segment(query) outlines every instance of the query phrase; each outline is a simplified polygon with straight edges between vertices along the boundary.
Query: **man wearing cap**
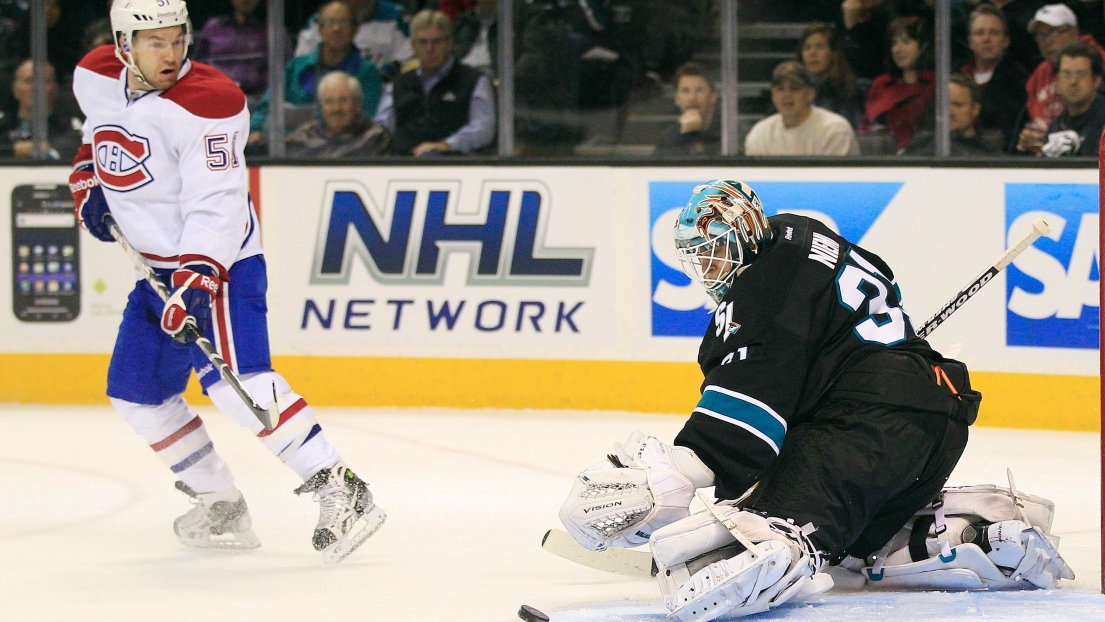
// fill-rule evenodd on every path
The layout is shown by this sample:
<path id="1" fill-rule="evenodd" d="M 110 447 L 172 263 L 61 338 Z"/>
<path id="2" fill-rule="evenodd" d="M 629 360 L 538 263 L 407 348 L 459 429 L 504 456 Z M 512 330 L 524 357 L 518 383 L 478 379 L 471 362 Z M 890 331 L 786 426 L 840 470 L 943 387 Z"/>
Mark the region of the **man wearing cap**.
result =
<path id="1" fill-rule="evenodd" d="M 1030 120 L 1020 133 L 1017 149 L 1021 151 L 1034 151 L 1042 141 L 1052 120 L 1063 111 L 1063 103 L 1058 93 L 1058 81 L 1057 72 L 1061 51 L 1066 45 L 1081 40 L 1093 45 L 1104 58 L 1105 52 L 1091 36 L 1081 34 L 1074 12 L 1064 4 L 1051 4 L 1042 7 L 1036 13 L 1028 28 L 1035 38 L 1044 59 L 1030 76 L 1026 84 L 1027 99 L 1026 108 Z"/>
<path id="2" fill-rule="evenodd" d="M 782 156 L 786 155 L 825 156 L 855 156 L 860 154 L 854 131 L 848 121 L 842 116 L 811 104 L 817 95 L 808 72 L 802 64 L 792 61 L 787 61 L 777 66 L 773 73 L 771 88 L 772 101 L 779 112 L 756 123 L 750 131 L 745 142 L 745 154 L 753 156 Z"/>

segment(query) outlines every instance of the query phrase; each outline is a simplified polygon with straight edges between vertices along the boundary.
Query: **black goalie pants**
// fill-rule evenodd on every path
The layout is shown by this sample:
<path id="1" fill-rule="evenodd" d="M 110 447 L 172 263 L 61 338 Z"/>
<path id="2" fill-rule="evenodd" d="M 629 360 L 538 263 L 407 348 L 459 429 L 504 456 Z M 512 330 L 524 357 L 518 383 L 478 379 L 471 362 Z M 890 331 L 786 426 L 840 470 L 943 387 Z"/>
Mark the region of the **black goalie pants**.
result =
<path id="1" fill-rule="evenodd" d="M 931 502 L 942 489 L 966 446 L 969 423 L 974 421 L 981 395 L 971 390 L 963 364 L 948 359 L 939 369 L 917 354 L 888 352 L 874 355 L 856 365 L 839 380 L 826 402 L 809 418 L 791 427 L 777 459 L 773 462 L 743 507 L 790 520 L 801 526 L 811 522 L 816 529 L 810 539 L 832 559 L 850 555 L 862 558 L 881 549 L 913 514 Z M 955 389 L 949 390 L 945 381 L 954 382 Z"/>

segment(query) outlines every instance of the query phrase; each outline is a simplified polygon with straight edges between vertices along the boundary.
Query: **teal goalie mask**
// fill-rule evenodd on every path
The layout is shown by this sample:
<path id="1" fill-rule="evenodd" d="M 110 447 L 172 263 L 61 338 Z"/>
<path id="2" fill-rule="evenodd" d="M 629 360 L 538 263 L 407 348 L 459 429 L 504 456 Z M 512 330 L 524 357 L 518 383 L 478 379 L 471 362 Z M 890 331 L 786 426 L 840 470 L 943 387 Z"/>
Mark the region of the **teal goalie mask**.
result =
<path id="1" fill-rule="evenodd" d="M 692 197 L 679 214 L 674 231 L 675 245 L 684 271 L 689 277 L 703 285 L 713 300 L 720 303 L 731 287 L 733 280 L 743 267 L 747 266 L 772 238 L 772 231 L 763 210 L 762 203 L 753 189 L 743 182 L 717 179 L 695 188 Z"/>

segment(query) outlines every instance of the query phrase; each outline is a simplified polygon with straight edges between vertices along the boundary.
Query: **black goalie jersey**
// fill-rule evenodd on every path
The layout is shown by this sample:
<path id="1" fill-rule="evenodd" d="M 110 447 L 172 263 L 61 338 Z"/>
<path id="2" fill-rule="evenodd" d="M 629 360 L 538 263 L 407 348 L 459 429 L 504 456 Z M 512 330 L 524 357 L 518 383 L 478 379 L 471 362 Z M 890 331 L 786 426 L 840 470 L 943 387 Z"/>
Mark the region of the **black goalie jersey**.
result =
<path id="1" fill-rule="evenodd" d="M 843 371 L 873 353 L 890 348 L 907 351 L 936 363 L 943 359 L 918 337 L 902 306 L 892 270 L 876 255 L 850 243 L 819 222 L 805 217 L 786 214 L 769 218 L 775 236 L 771 246 L 737 277 L 716 312 L 701 345 L 698 361 L 705 377 L 700 401 L 675 443 L 691 448 L 716 472 L 719 498 L 737 496 L 753 484 L 778 455 L 790 427 L 816 410 L 832 391 Z"/>

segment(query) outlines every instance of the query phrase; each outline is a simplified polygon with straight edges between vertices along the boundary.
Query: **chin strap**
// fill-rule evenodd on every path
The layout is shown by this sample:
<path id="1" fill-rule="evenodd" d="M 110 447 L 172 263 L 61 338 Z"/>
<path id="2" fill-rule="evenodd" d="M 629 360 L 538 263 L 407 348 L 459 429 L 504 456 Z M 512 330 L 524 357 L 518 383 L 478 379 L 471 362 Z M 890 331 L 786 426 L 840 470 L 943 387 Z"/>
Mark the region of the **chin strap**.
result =
<path id="1" fill-rule="evenodd" d="M 144 75 L 133 60 L 133 53 L 130 49 L 130 45 L 129 41 L 133 38 L 133 33 L 131 36 L 123 35 L 124 39 L 122 44 L 117 43 L 114 50 L 115 57 L 143 84 L 152 89 L 154 88 L 147 80 Z"/>

